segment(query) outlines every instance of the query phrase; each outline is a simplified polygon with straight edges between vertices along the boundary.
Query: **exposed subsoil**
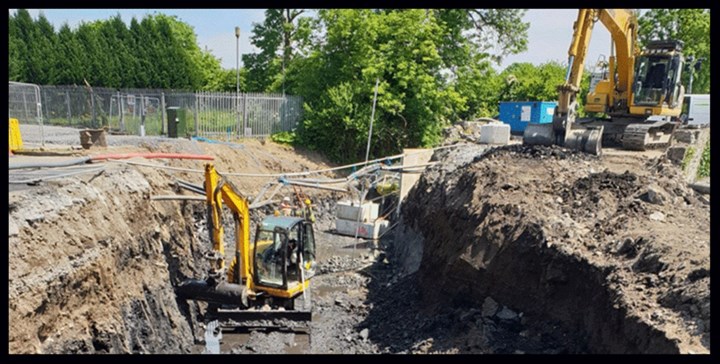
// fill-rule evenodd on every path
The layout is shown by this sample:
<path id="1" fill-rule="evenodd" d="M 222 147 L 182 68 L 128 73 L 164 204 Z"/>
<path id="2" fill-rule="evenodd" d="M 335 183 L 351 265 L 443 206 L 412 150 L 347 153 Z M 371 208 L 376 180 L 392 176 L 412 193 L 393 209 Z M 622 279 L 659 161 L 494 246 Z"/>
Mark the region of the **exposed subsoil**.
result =
<path id="1" fill-rule="evenodd" d="M 410 290 L 428 307 L 435 306 L 430 312 L 446 312 L 447 308 L 465 304 L 477 310 L 472 317 L 483 317 L 480 303 L 490 299 L 532 318 L 555 323 L 572 335 L 573 340 L 562 344 L 562 352 L 619 353 L 697 353 L 710 351 L 710 307 L 709 206 L 697 199 L 694 191 L 686 187 L 679 170 L 662 158 L 611 156 L 598 158 L 553 147 L 529 147 L 519 145 L 494 149 L 482 154 L 476 153 L 470 162 L 467 149 L 435 155 L 442 163 L 429 169 L 411 192 L 402 209 L 403 219 L 394 251 L 404 259 L 405 272 L 418 272 L 408 278 L 418 287 L 434 288 Z M 525 352 L 555 351 L 552 345 L 526 346 L 522 339 L 511 344 Z M 521 331 L 523 339 L 543 336 L 544 325 L 538 330 Z M 618 171 L 618 160 L 635 159 L 623 165 L 624 172 Z"/>
<path id="2" fill-rule="evenodd" d="M 606 156 L 599 159 L 556 148 L 530 148 L 515 146 L 494 149 L 468 144 L 461 148 L 436 152 L 434 159 L 442 162 L 427 169 L 401 209 L 399 225 L 376 243 L 334 234 L 335 203 L 345 195 L 305 189 L 315 203 L 318 270 L 309 293 L 314 308 L 310 339 L 300 334 L 273 332 L 223 336 L 222 353 L 550 353 L 709 352 L 709 208 L 684 185 L 675 167 L 657 157 Z M 203 203 L 194 201 L 149 201 L 153 194 L 191 194 L 174 186 L 176 178 L 202 185 L 202 174 L 107 162 L 105 172 L 54 180 L 9 193 L 9 353 L 202 353 L 204 346 L 203 304 L 177 299 L 173 286 L 186 278 L 203 278 L 208 264 L 203 255 L 210 250 Z M 219 171 L 260 173 L 328 168 L 321 156 L 274 144 L 249 141 L 241 146 L 160 140 L 141 145 L 112 147 L 99 152 L 146 151 L 214 154 Z M 237 188 L 251 196 L 257 194 L 268 179 L 230 178 Z M 149 162 L 202 170 L 200 161 L 153 161 Z M 273 211 L 272 205 L 252 211 L 252 225 Z M 226 213 L 226 250 L 231 254 L 232 219 Z M 281 195 L 292 195 L 292 189 L 284 188 Z"/>

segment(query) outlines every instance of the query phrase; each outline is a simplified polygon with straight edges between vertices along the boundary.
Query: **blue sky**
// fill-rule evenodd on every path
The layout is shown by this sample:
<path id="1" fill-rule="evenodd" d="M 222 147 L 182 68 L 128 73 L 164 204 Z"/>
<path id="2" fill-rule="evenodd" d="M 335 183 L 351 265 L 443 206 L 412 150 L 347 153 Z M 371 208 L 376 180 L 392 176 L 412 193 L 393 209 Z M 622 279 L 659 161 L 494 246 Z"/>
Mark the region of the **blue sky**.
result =
<path id="1" fill-rule="evenodd" d="M 241 27 L 240 54 L 251 53 L 258 51 L 248 42 L 253 22 L 262 22 L 264 15 L 264 9 L 40 9 L 28 9 L 34 18 L 42 11 L 47 19 L 57 28 L 66 23 L 73 28 L 81 22 L 106 19 L 119 13 L 128 25 L 133 16 L 140 20 L 145 14 L 158 12 L 170 15 L 174 15 L 194 28 L 200 46 L 209 50 L 222 60 L 223 68 L 235 68 L 236 56 L 236 41 L 234 31 L 235 26 Z M 528 51 L 507 57 L 500 66 L 500 70 L 514 62 L 528 62 L 539 64 L 552 60 L 566 62 L 567 52 L 572 35 L 572 26 L 577 14 L 577 9 L 531 9 L 526 12 L 524 20 L 530 23 L 528 38 Z M 610 35 L 601 24 L 595 24 L 586 65 L 592 67 L 600 54 L 608 55 L 610 47 Z"/>

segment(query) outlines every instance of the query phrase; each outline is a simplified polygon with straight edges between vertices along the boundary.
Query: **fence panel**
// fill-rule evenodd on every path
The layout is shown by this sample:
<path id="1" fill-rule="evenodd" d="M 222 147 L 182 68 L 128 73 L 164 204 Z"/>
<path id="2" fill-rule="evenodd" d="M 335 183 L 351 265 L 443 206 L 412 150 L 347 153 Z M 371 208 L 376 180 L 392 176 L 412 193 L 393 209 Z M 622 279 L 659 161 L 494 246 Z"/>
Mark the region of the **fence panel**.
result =
<path id="1" fill-rule="evenodd" d="M 165 113 L 166 107 L 179 107 L 187 134 L 216 139 L 232 140 L 245 137 L 265 138 L 274 133 L 293 130 L 297 126 L 302 116 L 302 101 L 301 97 L 276 94 L 218 92 L 147 89 L 116 89 L 81 86 L 42 86 L 9 82 L 9 116 L 19 119 L 21 123 L 33 123 L 84 128 L 95 128 L 106 127 L 115 132 L 138 135 L 143 124 L 146 135 L 167 135 L 167 119 Z"/>
<path id="2" fill-rule="evenodd" d="M 22 124 L 32 124 L 40 126 L 41 136 L 41 145 L 45 145 L 44 130 L 43 107 L 40 86 L 33 84 L 22 83 L 16 82 L 9 82 L 9 99 L 8 105 L 9 117 L 17 119 Z"/>

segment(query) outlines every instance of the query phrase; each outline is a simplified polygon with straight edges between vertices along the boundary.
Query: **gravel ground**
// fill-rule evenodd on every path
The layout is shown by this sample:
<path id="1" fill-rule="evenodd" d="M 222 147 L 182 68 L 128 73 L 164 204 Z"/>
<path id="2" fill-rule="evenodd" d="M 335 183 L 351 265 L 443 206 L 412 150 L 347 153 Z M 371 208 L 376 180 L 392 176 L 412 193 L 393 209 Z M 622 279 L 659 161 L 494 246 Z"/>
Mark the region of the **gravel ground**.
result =
<path id="1" fill-rule="evenodd" d="M 22 125 L 21 123 L 20 128 L 23 142 L 27 148 L 36 148 L 41 146 L 42 139 L 44 133 L 44 140 L 47 148 L 55 148 L 59 146 L 75 146 L 80 147 L 80 142 L 79 129 L 75 128 L 54 126 L 46 126 L 42 127 L 35 125 Z M 170 142 L 177 143 L 186 150 L 201 153 L 201 149 L 197 146 L 197 142 L 181 138 L 177 139 L 173 139 L 161 136 L 148 136 L 142 137 L 134 135 L 117 135 L 107 134 L 106 139 L 108 147 L 127 146 L 148 146 L 155 147 L 161 143 L 166 142 Z"/>

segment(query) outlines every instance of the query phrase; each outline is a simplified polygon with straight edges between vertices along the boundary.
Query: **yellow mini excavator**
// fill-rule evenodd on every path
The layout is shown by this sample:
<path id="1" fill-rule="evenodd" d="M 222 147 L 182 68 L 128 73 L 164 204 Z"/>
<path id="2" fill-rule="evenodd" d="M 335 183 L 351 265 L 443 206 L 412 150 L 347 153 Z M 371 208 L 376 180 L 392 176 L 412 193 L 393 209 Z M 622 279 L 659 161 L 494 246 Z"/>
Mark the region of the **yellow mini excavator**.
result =
<path id="1" fill-rule="evenodd" d="M 185 299 L 208 302 L 208 308 L 205 318 L 206 322 L 217 322 L 224 331 L 255 326 L 268 328 L 275 324 L 288 327 L 277 327 L 291 329 L 303 326 L 292 324 L 310 321 L 309 297 L 305 297 L 309 286 L 309 279 L 314 273 L 315 245 L 313 225 L 311 221 L 298 217 L 268 216 L 258 225 L 254 241 L 250 241 L 250 224 L 248 200 L 217 172 L 212 164 L 205 164 L 205 190 L 209 231 L 213 249 L 208 256 L 211 266 L 205 279 L 189 279 L 176 286 L 178 296 Z M 223 238 L 222 209 L 224 203 L 232 212 L 235 223 L 235 253 L 232 262 L 226 268 Z M 295 300 L 304 296 L 305 307 L 296 307 Z"/>
<path id="2" fill-rule="evenodd" d="M 680 122 L 684 90 L 680 78 L 683 67 L 682 42 L 669 40 L 648 42 L 645 50 L 640 51 L 637 43 L 638 21 L 634 11 L 627 9 L 580 9 L 574 25 L 574 31 L 569 53 L 568 69 L 565 82 L 558 87 L 559 97 L 552 124 L 529 124 L 524 133 L 524 144 L 560 145 L 597 155 L 601 154 L 602 145 L 617 146 L 633 150 L 668 147 L 672 140 L 672 135 Z M 600 116 L 576 121 L 578 104 L 577 97 L 593 26 L 599 20 L 609 31 L 612 39 L 611 52 L 604 77 L 588 95 L 585 106 L 586 111 Z"/>

